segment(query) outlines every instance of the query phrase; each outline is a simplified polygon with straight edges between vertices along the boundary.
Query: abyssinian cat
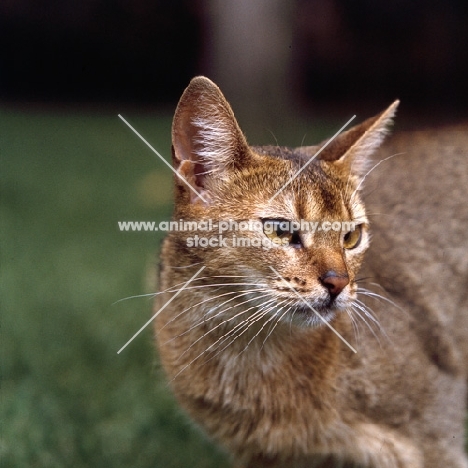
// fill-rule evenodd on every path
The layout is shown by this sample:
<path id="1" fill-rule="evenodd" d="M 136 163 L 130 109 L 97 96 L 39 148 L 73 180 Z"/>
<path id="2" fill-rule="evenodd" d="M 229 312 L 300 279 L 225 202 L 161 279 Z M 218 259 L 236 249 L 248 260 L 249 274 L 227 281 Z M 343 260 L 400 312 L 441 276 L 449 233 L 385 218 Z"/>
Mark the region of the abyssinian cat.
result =
<path id="1" fill-rule="evenodd" d="M 369 158 L 380 147 L 398 104 L 317 147 L 249 147 L 221 90 L 205 77 L 194 78 L 180 99 L 173 122 L 173 162 L 176 172 L 174 222 L 197 222 L 198 230 L 172 230 L 164 241 L 161 258 L 160 291 L 155 306 L 155 330 L 162 364 L 179 403 L 196 423 L 231 454 L 235 467 L 334 467 L 413 468 L 468 467 L 463 445 L 467 395 L 468 341 L 467 163 L 468 137 L 465 127 L 401 135 L 384 150 L 379 168 Z M 366 202 L 371 211 L 367 216 L 361 194 L 365 179 L 370 192 Z M 315 231 L 300 222 L 317 222 Z M 239 231 L 242 222 L 252 228 Z"/>

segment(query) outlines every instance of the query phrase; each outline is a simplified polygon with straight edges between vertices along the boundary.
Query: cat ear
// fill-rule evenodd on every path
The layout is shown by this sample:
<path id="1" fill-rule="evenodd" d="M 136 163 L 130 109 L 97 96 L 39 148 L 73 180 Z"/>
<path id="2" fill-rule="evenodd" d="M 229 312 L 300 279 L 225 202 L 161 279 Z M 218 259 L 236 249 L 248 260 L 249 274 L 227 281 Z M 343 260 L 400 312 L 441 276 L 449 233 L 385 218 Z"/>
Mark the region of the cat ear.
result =
<path id="1" fill-rule="evenodd" d="M 399 101 L 397 100 L 384 111 L 378 115 L 369 119 L 345 132 L 342 133 L 331 142 L 317 157 L 321 160 L 334 162 L 334 166 L 340 169 L 347 175 L 351 174 L 360 177 L 364 177 L 369 167 L 370 156 L 374 153 L 381 144 L 389 131 L 389 127 L 392 123 Z M 319 150 L 325 142 L 317 147 L 315 151 Z"/>
<path id="2" fill-rule="evenodd" d="M 175 167 L 181 179 L 186 181 L 192 186 L 191 193 L 191 201 L 195 202 L 201 198 L 206 204 L 209 199 L 209 195 L 206 191 L 207 180 L 213 176 L 223 179 L 228 179 L 230 169 L 244 165 L 250 157 L 250 151 L 246 140 L 239 127 L 229 104 L 217 86 L 207 78 L 202 76 L 192 79 L 179 101 L 175 114 L 172 127 L 173 158 Z M 203 196 L 197 197 L 196 191 Z"/>

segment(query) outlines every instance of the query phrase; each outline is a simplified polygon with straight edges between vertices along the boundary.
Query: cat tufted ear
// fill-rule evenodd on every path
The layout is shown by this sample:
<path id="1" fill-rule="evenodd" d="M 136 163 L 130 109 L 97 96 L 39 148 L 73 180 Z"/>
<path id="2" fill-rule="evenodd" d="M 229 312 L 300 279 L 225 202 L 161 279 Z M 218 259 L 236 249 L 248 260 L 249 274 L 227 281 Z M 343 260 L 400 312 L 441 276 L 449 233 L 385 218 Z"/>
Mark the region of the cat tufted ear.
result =
<path id="1" fill-rule="evenodd" d="M 380 146 L 388 132 L 388 128 L 393 120 L 399 101 L 397 100 L 380 114 L 363 122 L 347 131 L 342 133 L 331 142 L 317 157 L 321 160 L 334 162 L 334 165 L 341 170 L 347 175 L 352 174 L 359 178 L 364 177 L 369 167 L 370 156 Z M 316 153 L 326 142 L 314 148 Z"/>
<path id="2" fill-rule="evenodd" d="M 175 114 L 172 127 L 172 140 L 174 165 L 181 179 L 185 179 L 191 186 L 191 202 L 202 200 L 207 203 L 209 199 L 209 194 L 206 190 L 206 184 L 211 175 L 221 179 L 229 178 L 229 171 L 236 167 L 240 168 L 250 159 L 250 151 L 246 140 L 239 127 L 229 104 L 217 86 L 207 78 L 202 76 L 192 79 L 179 101 Z M 194 187 L 201 197 L 196 195 Z"/>

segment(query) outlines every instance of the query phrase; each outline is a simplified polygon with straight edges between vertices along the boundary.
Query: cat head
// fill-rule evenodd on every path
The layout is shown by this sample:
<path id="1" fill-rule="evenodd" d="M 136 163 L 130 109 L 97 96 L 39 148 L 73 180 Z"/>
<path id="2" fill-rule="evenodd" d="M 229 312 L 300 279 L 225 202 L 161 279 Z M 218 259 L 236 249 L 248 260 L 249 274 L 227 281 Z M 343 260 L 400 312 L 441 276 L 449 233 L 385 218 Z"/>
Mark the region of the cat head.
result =
<path id="1" fill-rule="evenodd" d="M 286 148 L 280 147 L 250 147 L 241 131 L 230 106 L 217 86 L 204 76 L 193 79 L 181 98 L 174 117 L 172 135 L 176 193 L 175 219 L 193 222 L 205 222 L 203 230 L 174 232 L 170 235 L 176 240 L 181 256 L 189 263 L 201 262 L 212 276 L 234 278 L 259 287 L 266 300 L 275 299 L 276 305 L 283 304 L 285 319 L 308 324 L 320 323 L 312 308 L 328 321 L 337 311 L 346 309 L 356 294 L 356 276 L 369 243 L 368 222 L 359 191 L 369 168 L 369 157 L 381 144 L 398 104 L 394 103 L 382 113 L 340 134 L 336 138 L 313 147 Z"/>

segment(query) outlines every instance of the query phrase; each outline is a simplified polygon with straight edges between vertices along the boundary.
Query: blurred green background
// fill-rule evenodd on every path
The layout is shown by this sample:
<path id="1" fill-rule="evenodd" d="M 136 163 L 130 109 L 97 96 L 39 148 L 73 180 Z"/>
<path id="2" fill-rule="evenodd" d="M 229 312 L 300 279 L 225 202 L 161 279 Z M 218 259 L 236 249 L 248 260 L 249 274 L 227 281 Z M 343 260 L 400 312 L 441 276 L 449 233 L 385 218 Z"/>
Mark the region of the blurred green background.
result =
<path id="1" fill-rule="evenodd" d="M 0 114 L 1 190 L 1 282 L 2 386 L 0 459 L 2 466 L 58 467 L 62 466 L 203 467 L 223 466 L 222 458 L 178 412 L 162 378 L 153 347 L 151 326 L 118 356 L 117 351 L 149 317 L 152 303 L 146 299 L 131 299 L 115 304 L 120 299 L 154 290 L 155 285 L 146 284 L 157 261 L 156 255 L 161 238 L 153 233 L 123 233 L 118 231 L 117 220 L 167 220 L 171 210 L 172 175 L 114 115 L 96 116 L 88 113 L 24 112 L 3 110 Z M 169 154 L 170 118 L 164 116 L 134 117 L 132 122 L 164 154 Z"/>
<path id="2" fill-rule="evenodd" d="M 121 299 L 156 291 L 154 277 L 162 234 L 118 231 L 118 221 L 156 221 L 170 218 L 172 198 L 172 173 L 116 116 L 119 112 L 165 157 L 169 159 L 171 118 L 178 98 L 192 76 L 203 73 L 216 81 L 227 95 L 251 143 L 312 144 L 334 133 L 353 113 L 361 120 L 385 108 L 396 96 L 403 99 L 397 124 L 405 120 L 411 124 L 441 123 L 467 117 L 468 50 L 466 46 L 468 9 L 462 0 L 443 2 L 389 2 L 329 0 L 120 0 L 47 1 L 21 0 L 0 2 L 0 330 L 1 374 L 0 405 L 0 465 L 7 467 L 227 467 L 227 459 L 181 413 L 170 394 L 155 353 L 150 326 L 118 356 L 117 352 L 151 315 L 150 298 Z"/>
<path id="3" fill-rule="evenodd" d="M 29 110 L 6 108 L 0 112 L 1 194 L 1 362 L 2 366 L 0 459 L 2 466 L 23 467 L 97 466 L 168 467 L 227 467 L 225 457 L 196 430 L 175 405 L 158 364 L 150 326 L 118 355 L 118 351 L 151 315 L 151 299 L 129 297 L 156 291 L 154 280 L 161 234 L 146 232 L 119 232 L 118 221 L 157 221 L 170 218 L 172 198 L 172 173 L 130 130 L 115 114 L 98 114 L 89 111 Z M 129 113 L 124 116 L 166 158 L 170 153 L 170 115 Z M 298 122 L 293 131 L 274 134 L 281 142 L 290 139 L 299 144 L 306 133 Z M 312 126 L 305 139 L 322 137 L 334 127 L 330 125 Z M 269 130 L 261 127 L 266 142 L 274 139 Z"/>

